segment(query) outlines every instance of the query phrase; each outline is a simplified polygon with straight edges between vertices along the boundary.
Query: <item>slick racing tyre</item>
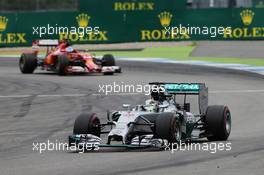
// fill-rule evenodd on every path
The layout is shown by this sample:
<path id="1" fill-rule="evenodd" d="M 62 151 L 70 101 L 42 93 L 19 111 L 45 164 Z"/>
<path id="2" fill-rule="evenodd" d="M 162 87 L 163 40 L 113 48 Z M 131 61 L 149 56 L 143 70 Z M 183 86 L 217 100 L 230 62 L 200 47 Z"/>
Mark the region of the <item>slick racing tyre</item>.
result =
<path id="1" fill-rule="evenodd" d="M 73 133 L 74 135 L 79 134 L 91 134 L 100 137 L 101 130 L 100 125 L 100 121 L 98 117 L 97 117 L 95 113 L 83 113 L 79 115 L 75 121 L 74 126 Z"/>
<path id="2" fill-rule="evenodd" d="M 56 67 L 58 75 L 63 76 L 61 75 L 66 75 L 67 73 L 66 69 L 69 64 L 69 61 L 66 55 L 60 55 L 58 56 L 57 65 Z"/>
<path id="3" fill-rule="evenodd" d="M 114 55 L 108 54 L 107 54 L 103 56 L 102 61 L 102 67 L 109 66 L 115 66 L 116 64 L 115 65 L 115 60 L 113 56 Z M 111 72 L 105 72 L 104 75 L 112 75 L 115 73 Z"/>
<path id="4" fill-rule="evenodd" d="M 19 67 L 21 72 L 25 74 L 29 74 L 33 73 L 37 66 L 37 58 L 35 54 L 29 54 L 31 53 L 27 54 L 25 53 L 21 55 L 19 62 Z"/>
<path id="5" fill-rule="evenodd" d="M 164 139 L 168 140 L 169 143 L 172 143 L 179 142 L 181 138 L 181 133 L 180 124 L 177 120 L 176 116 L 172 113 L 162 113 L 156 118 L 155 123 L 155 129 L 154 136 L 157 138 Z"/>
<path id="6" fill-rule="evenodd" d="M 231 130 L 231 115 L 230 111 L 227 106 L 216 105 L 214 106 L 208 106 L 206 113 L 205 119 L 205 123 L 206 133 L 208 134 L 207 139 L 210 141 L 218 141 L 227 140 L 230 134 Z"/>
<path id="7" fill-rule="evenodd" d="M 102 61 L 102 66 L 115 66 L 116 64 L 115 65 L 115 60 L 113 56 L 114 55 L 109 54 L 107 54 L 103 56 Z"/>

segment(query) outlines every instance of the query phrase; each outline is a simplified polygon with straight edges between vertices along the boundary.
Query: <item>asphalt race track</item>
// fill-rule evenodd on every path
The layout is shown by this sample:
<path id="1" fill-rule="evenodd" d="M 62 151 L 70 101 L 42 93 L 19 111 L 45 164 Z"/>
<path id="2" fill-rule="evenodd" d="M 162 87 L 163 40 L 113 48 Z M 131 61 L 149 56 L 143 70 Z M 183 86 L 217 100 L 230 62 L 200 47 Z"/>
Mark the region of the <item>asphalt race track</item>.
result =
<path id="1" fill-rule="evenodd" d="M 15 174 L 35 175 L 46 174 L 83 174 L 88 175 L 105 174 L 109 175 L 128 174 L 178 174 L 206 174 L 223 175 L 242 174 L 263 175 L 264 167 L 264 83 L 263 77 L 243 72 L 203 67 L 198 67 L 160 63 L 124 62 L 118 62 L 123 68 L 124 73 L 113 76 L 91 75 L 72 75 L 64 77 L 60 77 L 52 73 L 43 72 L 39 70 L 33 75 L 24 75 L 20 73 L 16 62 L 0 62 L 0 175 Z M 127 151 L 122 149 L 102 150 L 95 152 L 78 153 L 69 151 L 45 151 L 40 154 L 37 150 L 33 150 L 33 143 L 50 141 L 67 142 L 67 136 L 71 134 L 74 121 L 77 115 L 84 111 L 92 111 L 98 113 L 102 121 L 106 120 L 106 109 L 120 109 L 123 103 L 140 104 L 147 98 L 143 95 L 97 95 L 99 84 L 111 84 L 115 82 L 131 84 L 145 84 L 152 81 L 185 82 L 205 82 L 209 88 L 209 104 L 227 104 L 232 112 L 232 129 L 229 141 L 232 145 L 231 151 L 219 151 L 214 154 L 207 151 L 166 151 L 144 150 L 133 150 Z"/>

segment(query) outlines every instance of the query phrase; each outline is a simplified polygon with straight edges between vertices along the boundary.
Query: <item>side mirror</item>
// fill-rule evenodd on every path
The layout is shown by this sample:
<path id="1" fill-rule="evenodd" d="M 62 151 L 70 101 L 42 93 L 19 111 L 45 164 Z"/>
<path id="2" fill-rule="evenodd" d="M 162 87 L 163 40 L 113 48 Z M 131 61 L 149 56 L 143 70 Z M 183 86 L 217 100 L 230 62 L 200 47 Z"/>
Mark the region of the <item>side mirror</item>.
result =
<path id="1" fill-rule="evenodd" d="M 160 108 L 166 108 L 170 105 L 168 104 L 164 104 L 166 105 L 162 104 L 164 105 L 159 105 Z"/>
<path id="2" fill-rule="evenodd" d="M 128 108 L 132 105 L 129 104 L 123 104 L 123 108 Z"/>
<path id="3" fill-rule="evenodd" d="M 129 104 L 123 104 L 123 108 L 128 109 L 126 110 L 131 110 L 131 105 Z"/>

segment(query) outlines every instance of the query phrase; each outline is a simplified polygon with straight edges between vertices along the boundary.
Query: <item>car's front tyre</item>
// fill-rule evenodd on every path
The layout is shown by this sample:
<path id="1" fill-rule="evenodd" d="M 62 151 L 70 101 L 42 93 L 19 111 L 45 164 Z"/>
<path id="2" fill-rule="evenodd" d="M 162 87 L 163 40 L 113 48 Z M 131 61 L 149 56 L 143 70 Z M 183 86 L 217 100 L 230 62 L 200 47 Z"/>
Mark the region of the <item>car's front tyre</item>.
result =
<path id="1" fill-rule="evenodd" d="M 75 121 L 74 125 L 73 132 L 74 135 L 83 134 L 91 134 L 100 137 L 101 130 L 100 125 L 100 120 L 96 115 L 95 113 L 83 113 L 79 115 Z"/>
<path id="2" fill-rule="evenodd" d="M 155 123 L 155 131 L 154 136 L 157 138 L 164 139 L 168 140 L 169 143 L 176 143 L 180 141 L 181 139 L 181 130 L 179 121 L 177 121 L 177 117 L 172 113 L 162 113 L 156 118 Z"/>
<path id="3" fill-rule="evenodd" d="M 110 54 L 107 54 L 103 56 L 102 61 L 102 67 L 107 66 L 115 66 L 116 65 L 115 61 L 114 56 Z M 111 72 L 105 72 L 104 75 L 112 75 L 115 73 Z"/>
<path id="4" fill-rule="evenodd" d="M 67 55 L 59 55 L 57 60 L 57 64 L 56 67 L 58 75 L 62 76 L 67 74 L 67 70 L 66 70 L 69 64 L 69 59 L 68 61 Z"/>

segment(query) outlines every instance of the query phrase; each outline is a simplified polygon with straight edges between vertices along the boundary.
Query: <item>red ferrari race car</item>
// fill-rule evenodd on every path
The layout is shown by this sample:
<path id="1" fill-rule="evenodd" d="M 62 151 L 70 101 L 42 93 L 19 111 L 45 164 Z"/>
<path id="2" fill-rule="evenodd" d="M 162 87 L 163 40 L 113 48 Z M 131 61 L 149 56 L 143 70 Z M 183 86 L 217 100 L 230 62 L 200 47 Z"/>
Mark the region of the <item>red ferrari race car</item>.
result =
<path id="1" fill-rule="evenodd" d="M 73 49 L 67 41 L 49 40 L 38 40 L 32 43 L 32 51 L 23 52 L 19 60 L 19 67 L 22 73 L 27 74 L 33 73 L 38 66 L 42 68 L 42 70 L 53 71 L 60 75 L 66 75 L 69 73 L 88 73 L 97 72 L 102 73 L 105 75 L 112 75 L 115 73 L 121 73 L 121 68 L 115 64 L 115 60 L 113 56 L 109 54 L 104 55 L 101 59 L 97 58 L 90 54 L 86 52 L 81 52 L 75 49 Z M 46 55 L 43 57 L 39 56 L 39 46 L 46 46 L 47 48 Z"/>

